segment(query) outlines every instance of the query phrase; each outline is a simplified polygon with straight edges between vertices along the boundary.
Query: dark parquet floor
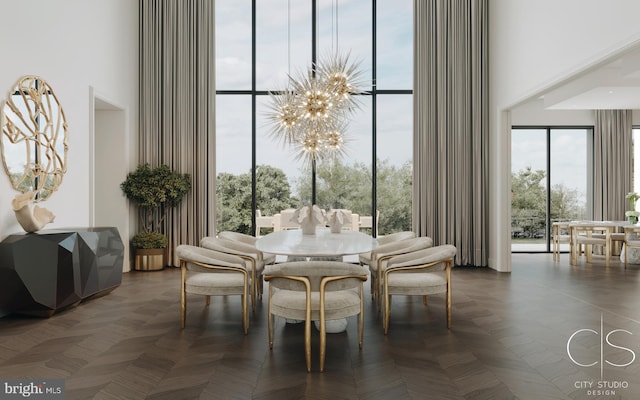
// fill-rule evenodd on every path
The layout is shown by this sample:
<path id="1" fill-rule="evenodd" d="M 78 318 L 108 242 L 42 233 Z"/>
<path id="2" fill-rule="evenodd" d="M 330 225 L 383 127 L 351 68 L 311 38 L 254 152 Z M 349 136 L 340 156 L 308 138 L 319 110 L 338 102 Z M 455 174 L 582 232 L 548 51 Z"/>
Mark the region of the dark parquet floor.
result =
<path id="1" fill-rule="evenodd" d="M 549 254 L 513 254 L 513 273 L 500 273 L 484 268 L 455 268 L 453 274 L 453 322 L 451 330 L 446 329 L 443 296 L 433 296 L 425 307 L 420 298 L 395 297 L 389 335 L 383 335 L 381 322 L 369 297 L 366 303 L 364 349 L 358 350 L 356 320 L 350 319 L 346 333 L 329 334 L 325 372 L 318 372 L 318 333 L 313 331 L 313 372 L 305 373 L 302 325 L 277 322 L 274 349 L 270 352 L 267 341 L 266 297 L 251 318 L 248 336 L 242 334 L 238 297 L 215 297 L 206 308 L 202 297 L 190 296 L 186 330 L 179 327 L 179 270 L 173 268 L 158 272 L 133 272 L 125 274 L 122 285 L 108 295 L 84 303 L 46 319 L 10 316 L 0 319 L 0 378 L 64 379 L 66 399 L 280 399 L 615 399 L 639 399 L 640 391 L 640 265 L 626 268 L 614 261 L 609 268 L 598 262 L 569 266 L 566 253 L 558 264 L 553 262 Z"/>

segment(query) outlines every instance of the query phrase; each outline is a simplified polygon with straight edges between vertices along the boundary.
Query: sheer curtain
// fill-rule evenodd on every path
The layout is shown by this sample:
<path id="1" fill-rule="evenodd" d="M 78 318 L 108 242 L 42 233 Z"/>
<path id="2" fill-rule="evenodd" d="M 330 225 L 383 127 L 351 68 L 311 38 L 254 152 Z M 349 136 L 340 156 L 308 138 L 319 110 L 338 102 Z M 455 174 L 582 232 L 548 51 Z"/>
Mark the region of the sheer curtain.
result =
<path id="1" fill-rule="evenodd" d="M 488 200 L 489 180 L 488 149 L 489 127 L 488 50 L 488 0 L 437 0 L 429 1 L 415 0 L 414 33 L 415 37 L 414 60 L 414 135 L 413 220 L 415 233 L 432 237 L 435 244 L 453 244 L 459 249 L 455 264 L 462 265 L 487 266 L 488 262 Z"/>
<path id="2" fill-rule="evenodd" d="M 139 162 L 154 166 L 165 164 L 178 172 L 191 174 L 192 189 L 182 202 L 165 220 L 164 231 L 169 240 L 169 264 L 178 265 L 173 250 L 178 244 L 197 244 L 201 238 L 214 232 L 215 208 L 215 102 L 214 0 L 140 0 L 140 47 Z"/>
<path id="3" fill-rule="evenodd" d="M 595 110 L 594 142 L 594 206 L 593 215 L 595 220 L 624 220 L 627 207 L 626 194 L 633 191 L 633 183 L 632 110 Z"/>

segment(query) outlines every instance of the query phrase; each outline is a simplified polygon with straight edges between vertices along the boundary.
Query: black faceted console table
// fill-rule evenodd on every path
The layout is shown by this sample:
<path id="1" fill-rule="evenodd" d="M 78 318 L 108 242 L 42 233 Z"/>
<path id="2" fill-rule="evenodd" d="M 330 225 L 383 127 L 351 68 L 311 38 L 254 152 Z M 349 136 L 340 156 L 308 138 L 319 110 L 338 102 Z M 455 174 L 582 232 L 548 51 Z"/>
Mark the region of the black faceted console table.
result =
<path id="1" fill-rule="evenodd" d="M 45 230 L 34 233 L 22 233 L 9 235 L 0 244 L 0 314 L 17 313 L 48 317 L 58 311 L 92 297 L 108 293 L 121 284 L 124 253 L 124 246 L 117 229 L 113 227 L 97 227 L 93 228 L 80 228 Z"/>

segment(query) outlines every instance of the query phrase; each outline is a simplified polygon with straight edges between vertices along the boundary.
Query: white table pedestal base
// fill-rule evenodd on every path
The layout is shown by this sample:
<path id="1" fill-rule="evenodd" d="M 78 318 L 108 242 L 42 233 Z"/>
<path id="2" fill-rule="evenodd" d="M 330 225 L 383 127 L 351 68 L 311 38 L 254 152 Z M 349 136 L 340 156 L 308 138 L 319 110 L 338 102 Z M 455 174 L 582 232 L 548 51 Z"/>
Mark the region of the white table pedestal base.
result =
<path id="1" fill-rule="evenodd" d="M 348 325 L 348 319 L 339 319 L 335 320 L 326 320 L 326 333 L 338 333 L 345 332 Z M 289 324 L 296 324 L 303 323 L 304 320 L 285 319 L 285 322 Z M 315 327 L 319 332 L 320 328 L 319 321 L 313 321 Z"/>
<path id="2" fill-rule="evenodd" d="M 338 319 L 334 320 L 326 320 L 326 333 L 340 333 L 346 331 L 348 324 L 348 319 Z M 314 321 L 315 328 L 319 331 L 320 327 L 319 321 Z"/>

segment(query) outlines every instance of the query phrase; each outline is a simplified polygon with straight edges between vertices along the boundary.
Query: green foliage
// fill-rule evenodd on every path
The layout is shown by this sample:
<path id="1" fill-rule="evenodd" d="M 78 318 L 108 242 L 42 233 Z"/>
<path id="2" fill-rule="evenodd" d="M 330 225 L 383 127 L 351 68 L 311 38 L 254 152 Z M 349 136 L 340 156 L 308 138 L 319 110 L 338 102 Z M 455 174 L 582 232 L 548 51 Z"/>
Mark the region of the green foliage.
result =
<path id="1" fill-rule="evenodd" d="M 161 232 L 162 224 L 169 210 L 178 205 L 191 188 L 191 179 L 189 174 L 181 174 L 171 170 L 168 166 L 164 165 L 152 168 L 147 164 L 140 164 L 134 172 L 129 173 L 125 181 L 121 183 L 121 189 L 128 199 L 138 206 L 141 226 L 144 232 Z"/>
<path id="2" fill-rule="evenodd" d="M 533 171 L 530 166 L 516 174 L 512 174 L 512 224 L 517 227 L 522 229 L 526 236 L 530 237 L 538 231 L 543 230 L 545 226 L 546 204 L 546 189 L 543 184 L 546 175 L 544 170 Z"/>
<path id="3" fill-rule="evenodd" d="M 252 201 L 251 194 L 251 172 L 239 175 L 223 173 L 218 174 L 216 186 L 217 204 L 217 231 L 230 230 L 252 235 L 251 228 Z M 272 215 L 293 206 L 295 200 L 291 198 L 290 187 L 285 174 L 282 170 L 266 165 L 261 165 L 256 167 L 256 202 L 263 215 Z"/>
<path id="4" fill-rule="evenodd" d="M 167 244 L 167 238 L 164 234 L 156 232 L 138 232 L 132 239 L 132 244 L 135 248 L 142 249 L 147 249 L 166 248 Z"/>
<path id="5" fill-rule="evenodd" d="M 142 208 L 152 208 L 164 206 L 174 207 L 181 201 L 184 196 L 191 188 L 191 182 L 189 174 L 180 174 L 171 170 L 167 165 L 161 165 L 155 168 L 151 168 L 148 164 L 142 164 L 133 172 L 128 174 L 127 179 L 121 184 L 121 188 L 128 199 L 132 201 Z"/>
<path id="6" fill-rule="evenodd" d="M 521 228 L 527 238 L 539 232 L 544 232 L 546 223 L 546 173 L 542 170 L 533 171 L 530 166 L 516 173 L 512 173 L 512 224 L 514 228 Z M 561 184 L 552 186 L 550 194 L 550 217 L 552 222 L 562 220 L 585 219 L 585 211 L 584 206 L 580 204 L 579 193 L 576 189 L 570 189 Z"/>
<path id="7" fill-rule="evenodd" d="M 371 215 L 372 176 L 370 167 L 360 163 L 345 165 L 339 160 L 319 164 L 316 171 L 317 185 L 317 205 L 323 209 L 338 208 L 349 209 L 360 215 Z M 392 166 L 386 161 L 378 161 L 377 175 L 378 208 L 381 212 L 378 234 L 386 234 L 398 231 L 411 229 L 412 175 L 411 165 L 409 162 L 401 167 Z M 309 167 L 302 172 L 302 177 L 293 182 L 298 196 L 292 195 L 287 178 L 282 170 L 270 166 L 262 165 L 256 169 L 256 205 L 263 215 L 273 215 L 286 208 L 296 208 L 311 202 L 311 171 Z M 220 173 L 217 178 L 217 231 L 230 230 L 251 234 L 251 173 L 236 175 L 226 173 Z"/>
<path id="8" fill-rule="evenodd" d="M 332 163 L 324 163 L 318 166 L 316 173 L 317 177 L 317 205 L 324 209 L 337 208 L 351 209 L 353 213 L 363 215 L 371 215 L 372 176 L 371 169 L 362 163 L 356 163 L 352 165 L 344 165 L 340 160 L 336 160 Z M 407 162 L 399 168 L 389 164 L 388 160 L 377 160 L 377 208 L 380 212 L 379 230 L 378 234 L 387 234 L 399 231 L 411 229 L 412 179 L 411 163 Z M 311 170 L 303 172 L 302 178 L 295 181 L 298 193 L 304 193 L 302 204 L 309 204 L 311 200 Z"/>
<path id="9" fill-rule="evenodd" d="M 383 161 L 378 161 L 377 176 L 377 191 L 378 211 L 380 209 L 379 234 L 389 234 L 394 232 L 412 230 L 412 166 L 410 162 L 407 162 L 399 168 L 393 165 L 389 165 L 387 160 Z"/>

